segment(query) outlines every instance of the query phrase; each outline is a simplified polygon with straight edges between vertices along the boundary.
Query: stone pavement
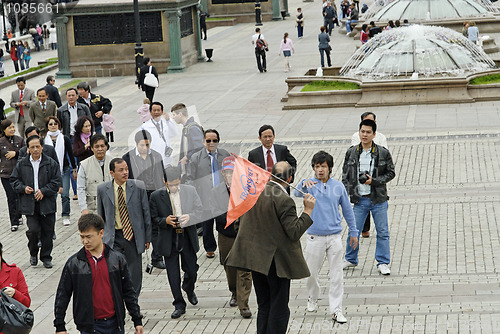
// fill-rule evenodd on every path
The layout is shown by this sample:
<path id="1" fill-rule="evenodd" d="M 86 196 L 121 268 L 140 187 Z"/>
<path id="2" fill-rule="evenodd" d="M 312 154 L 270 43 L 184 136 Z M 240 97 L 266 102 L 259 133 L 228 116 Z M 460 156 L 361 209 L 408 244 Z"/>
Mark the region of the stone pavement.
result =
<path id="1" fill-rule="evenodd" d="M 244 155 L 257 144 L 258 127 L 267 122 L 277 129 L 277 142 L 286 144 L 298 161 L 297 180 L 311 176 L 310 159 L 317 150 L 325 149 L 334 156 L 334 178 L 340 178 L 343 158 L 362 111 L 375 111 L 380 131 L 385 134 L 396 165 L 396 178 L 389 184 L 389 221 L 391 237 L 391 276 L 381 277 L 376 270 L 374 256 L 376 238 L 372 227 L 372 237 L 360 241 L 360 266 L 345 273 L 344 309 L 349 322 L 345 326 L 334 325 L 327 311 L 328 271 L 326 264 L 320 272 L 322 297 L 318 313 L 305 312 L 307 297 L 304 280 L 293 281 L 290 302 L 291 315 L 289 333 L 500 333 L 500 229 L 498 225 L 500 192 L 499 180 L 500 130 L 499 104 L 495 102 L 454 105 L 417 105 L 377 108 L 340 108 L 329 110 L 282 111 L 280 100 L 286 92 L 285 77 L 292 75 L 301 75 L 311 68 L 319 66 L 316 35 L 321 23 L 320 2 L 307 3 L 291 0 L 290 9 L 302 6 L 306 18 L 305 37 L 297 41 L 293 20 L 266 22 L 261 29 L 270 43 L 268 73 L 262 74 L 257 71 L 250 39 L 255 26 L 248 24 L 210 29 L 204 46 L 214 48 L 214 63 L 198 63 L 180 74 L 162 74 L 156 96 L 168 109 L 179 101 L 190 106 L 205 128 L 217 128 L 221 134 L 222 143 L 232 151 Z M 230 294 L 227 288 L 224 271 L 217 259 L 207 259 L 201 250 L 197 257 L 200 268 L 196 291 L 200 300 L 197 306 L 188 305 L 186 315 L 177 320 L 170 320 L 172 298 L 165 272 L 155 269 L 152 275 L 145 274 L 140 302 L 145 318 L 145 333 L 255 333 L 257 307 L 253 292 L 249 303 L 254 315 L 250 320 L 242 319 L 235 308 L 228 307 Z M 52 333 L 54 295 L 64 261 L 80 247 L 76 226 L 79 215 L 76 201 L 72 201 L 72 226 L 64 227 L 60 218 L 56 222 L 57 239 L 54 250 L 54 268 L 30 267 L 24 226 L 16 233 L 9 232 L 4 190 L 0 194 L 3 211 L 0 222 L 0 239 L 4 246 L 4 258 L 22 267 L 29 287 L 36 319 L 35 334 Z M 100 78 L 96 92 L 112 99 L 117 128 L 111 154 L 119 157 L 125 152 L 130 134 L 140 125 L 136 111 L 145 95 L 134 86 L 134 77 Z M 297 49 L 291 60 L 293 71 L 283 73 L 283 59 L 277 55 L 278 45 L 284 31 L 289 31 Z M 353 40 L 333 32 L 334 64 L 341 65 L 354 50 Z M 69 307 L 68 318 L 70 333 L 76 333 Z M 36 77 L 32 87 L 45 80 Z M 127 333 L 133 333 L 129 320 Z M 5 88 L 0 94 L 4 98 Z"/>

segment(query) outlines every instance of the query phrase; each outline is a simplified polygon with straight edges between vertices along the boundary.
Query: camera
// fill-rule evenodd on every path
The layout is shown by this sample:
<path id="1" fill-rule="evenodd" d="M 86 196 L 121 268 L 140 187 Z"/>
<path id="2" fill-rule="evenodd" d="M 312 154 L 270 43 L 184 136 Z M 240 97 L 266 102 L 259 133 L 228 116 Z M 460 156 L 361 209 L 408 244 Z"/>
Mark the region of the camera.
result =
<path id="1" fill-rule="evenodd" d="M 369 172 L 367 171 L 362 171 L 364 172 L 360 172 L 358 176 L 358 180 L 360 184 L 365 184 L 368 179 L 367 174 L 369 174 Z"/>
<path id="2" fill-rule="evenodd" d="M 152 274 L 153 269 L 153 265 L 149 263 L 148 263 L 146 267 L 145 272 L 149 274 Z"/>

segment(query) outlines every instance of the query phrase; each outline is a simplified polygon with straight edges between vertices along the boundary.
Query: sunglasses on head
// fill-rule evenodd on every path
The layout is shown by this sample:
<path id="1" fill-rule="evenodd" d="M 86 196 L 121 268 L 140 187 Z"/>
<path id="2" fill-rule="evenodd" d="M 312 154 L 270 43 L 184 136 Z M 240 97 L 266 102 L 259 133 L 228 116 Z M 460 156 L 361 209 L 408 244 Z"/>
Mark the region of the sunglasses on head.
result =
<path id="1" fill-rule="evenodd" d="M 214 142 L 212 143 L 217 143 L 220 141 L 217 139 L 207 139 L 206 142 L 209 143 Z"/>

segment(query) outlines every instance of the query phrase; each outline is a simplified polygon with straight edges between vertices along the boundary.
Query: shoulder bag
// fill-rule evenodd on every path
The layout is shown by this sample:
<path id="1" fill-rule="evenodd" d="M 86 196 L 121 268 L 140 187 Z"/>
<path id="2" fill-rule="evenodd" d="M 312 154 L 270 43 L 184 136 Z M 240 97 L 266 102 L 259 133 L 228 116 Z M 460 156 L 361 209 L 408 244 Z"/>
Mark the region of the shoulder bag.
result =
<path id="1" fill-rule="evenodd" d="M 30 333 L 34 323 L 34 315 L 32 310 L 28 308 L 18 301 L 8 296 L 3 289 L 0 292 L 0 331 L 4 334 L 26 334 Z"/>
<path id="2" fill-rule="evenodd" d="M 152 72 L 152 66 L 149 67 L 149 72 L 145 74 L 144 83 L 144 85 L 155 88 L 157 88 L 159 85 L 158 79 L 156 77 Z"/>

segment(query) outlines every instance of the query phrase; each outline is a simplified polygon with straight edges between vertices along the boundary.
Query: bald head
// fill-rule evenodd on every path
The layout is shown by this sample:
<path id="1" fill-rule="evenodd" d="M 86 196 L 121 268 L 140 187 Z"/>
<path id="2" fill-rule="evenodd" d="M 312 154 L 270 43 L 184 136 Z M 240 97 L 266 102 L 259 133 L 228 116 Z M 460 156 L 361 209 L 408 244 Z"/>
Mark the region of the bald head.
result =
<path id="1" fill-rule="evenodd" d="M 291 166 L 288 162 L 284 161 L 280 161 L 275 164 L 272 169 L 272 175 L 277 177 L 289 183 L 291 182 L 293 171 Z M 287 184 L 278 179 L 274 178 L 273 179 L 273 180 L 283 185 Z"/>

